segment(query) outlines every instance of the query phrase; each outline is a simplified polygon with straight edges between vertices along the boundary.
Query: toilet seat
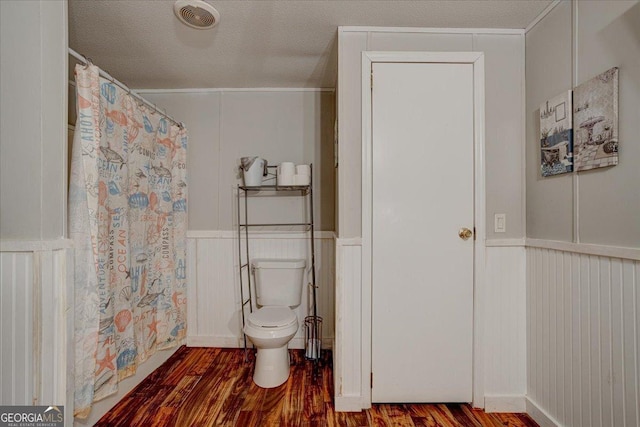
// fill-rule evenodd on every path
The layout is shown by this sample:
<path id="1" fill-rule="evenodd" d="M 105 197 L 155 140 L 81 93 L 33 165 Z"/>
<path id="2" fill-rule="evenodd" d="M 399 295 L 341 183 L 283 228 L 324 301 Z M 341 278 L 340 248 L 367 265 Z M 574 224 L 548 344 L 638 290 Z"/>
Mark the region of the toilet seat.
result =
<path id="1" fill-rule="evenodd" d="M 248 317 L 248 324 L 255 327 L 270 329 L 286 328 L 297 322 L 297 316 L 288 306 L 265 306 L 252 313 Z"/>

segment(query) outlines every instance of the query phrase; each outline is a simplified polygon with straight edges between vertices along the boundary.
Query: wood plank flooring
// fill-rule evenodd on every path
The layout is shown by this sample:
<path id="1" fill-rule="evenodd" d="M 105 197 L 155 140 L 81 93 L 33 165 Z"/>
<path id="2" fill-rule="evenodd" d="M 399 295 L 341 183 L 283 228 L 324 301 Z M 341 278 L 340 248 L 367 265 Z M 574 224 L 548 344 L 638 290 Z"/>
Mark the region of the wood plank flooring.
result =
<path id="1" fill-rule="evenodd" d="M 160 367 L 145 379 L 98 422 L 95 426 L 237 426 L 241 427 L 262 426 L 377 426 L 482 427 L 486 426 L 531 427 L 538 425 L 525 414 L 488 414 L 464 404 L 381 404 L 360 413 L 337 413 L 332 409 L 333 383 L 330 351 L 326 352 L 315 370 L 311 362 L 305 361 L 301 350 L 292 350 L 291 376 L 283 386 L 264 390 L 252 382 L 253 363 L 243 363 L 244 354 L 241 349 L 189 348 L 183 346 Z"/>

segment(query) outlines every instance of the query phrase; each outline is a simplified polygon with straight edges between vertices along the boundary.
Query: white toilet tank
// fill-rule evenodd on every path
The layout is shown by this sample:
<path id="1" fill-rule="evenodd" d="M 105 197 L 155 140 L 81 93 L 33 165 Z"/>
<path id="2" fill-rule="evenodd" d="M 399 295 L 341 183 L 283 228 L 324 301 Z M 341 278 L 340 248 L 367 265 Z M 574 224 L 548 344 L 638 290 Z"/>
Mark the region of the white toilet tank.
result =
<path id="1" fill-rule="evenodd" d="M 252 263 L 252 270 L 254 271 L 256 295 L 257 304 L 261 306 L 286 306 L 293 307 L 298 306 L 301 302 L 304 274 L 306 263 L 305 259 L 254 259 Z"/>

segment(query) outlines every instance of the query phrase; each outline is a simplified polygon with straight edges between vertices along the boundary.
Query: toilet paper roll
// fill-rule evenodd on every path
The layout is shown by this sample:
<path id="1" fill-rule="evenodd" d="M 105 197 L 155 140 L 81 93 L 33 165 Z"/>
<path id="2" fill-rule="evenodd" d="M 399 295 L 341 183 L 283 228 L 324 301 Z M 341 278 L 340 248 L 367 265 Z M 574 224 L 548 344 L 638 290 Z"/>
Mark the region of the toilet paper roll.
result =
<path id="1" fill-rule="evenodd" d="M 278 170 L 278 175 L 287 175 L 291 176 L 295 174 L 295 164 L 292 162 L 283 162 L 279 165 Z"/>
<path id="2" fill-rule="evenodd" d="M 306 175 L 310 176 L 311 174 L 311 170 L 310 165 L 306 164 L 300 164 L 302 165 L 297 165 L 295 169 L 295 173 L 298 175 Z"/>
<path id="3" fill-rule="evenodd" d="M 296 185 L 305 186 L 310 184 L 310 176 L 305 174 L 295 174 L 293 177 L 293 185 Z"/>
<path id="4" fill-rule="evenodd" d="M 295 175 L 291 174 L 286 174 L 284 175 L 278 174 L 277 179 L 277 185 L 280 186 L 288 186 L 295 185 L 294 183 L 294 179 Z"/>

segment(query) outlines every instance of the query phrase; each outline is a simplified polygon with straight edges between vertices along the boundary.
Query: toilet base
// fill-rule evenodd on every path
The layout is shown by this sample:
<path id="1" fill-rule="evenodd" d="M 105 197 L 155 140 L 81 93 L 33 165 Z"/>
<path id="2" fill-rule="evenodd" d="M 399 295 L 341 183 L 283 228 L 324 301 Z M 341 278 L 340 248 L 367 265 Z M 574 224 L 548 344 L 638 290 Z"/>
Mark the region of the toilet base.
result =
<path id="1" fill-rule="evenodd" d="M 281 385 L 286 382 L 289 376 L 290 370 L 289 354 L 287 345 L 277 348 L 259 348 L 257 352 L 255 368 L 253 378 L 254 382 L 259 386 L 263 388 L 273 388 Z"/>

